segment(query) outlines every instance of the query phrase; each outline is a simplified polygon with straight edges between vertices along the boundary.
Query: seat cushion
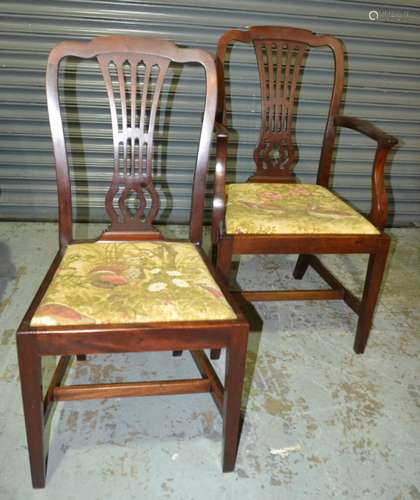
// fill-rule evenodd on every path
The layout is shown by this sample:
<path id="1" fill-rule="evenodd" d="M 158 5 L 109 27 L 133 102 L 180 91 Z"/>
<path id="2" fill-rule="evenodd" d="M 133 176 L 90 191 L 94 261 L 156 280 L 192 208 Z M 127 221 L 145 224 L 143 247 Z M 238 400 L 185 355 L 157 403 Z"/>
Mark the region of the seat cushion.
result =
<path id="1" fill-rule="evenodd" d="M 377 228 L 351 207 L 327 189 L 319 185 L 303 184 L 250 183 L 231 184 L 226 187 L 227 200 L 226 217 L 226 230 L 228 234 L 379 234 Z"/>
<path id="2" fill-rule="evenodd" d="M 208 270 L 195 246 L 191 243 L 154 241 L 124 243 L 102 242 L 70 245 L 67 250 L 43 299 L 31 321 L 32 326 L 130 323 L 235 319 L 235 314 Z"/>

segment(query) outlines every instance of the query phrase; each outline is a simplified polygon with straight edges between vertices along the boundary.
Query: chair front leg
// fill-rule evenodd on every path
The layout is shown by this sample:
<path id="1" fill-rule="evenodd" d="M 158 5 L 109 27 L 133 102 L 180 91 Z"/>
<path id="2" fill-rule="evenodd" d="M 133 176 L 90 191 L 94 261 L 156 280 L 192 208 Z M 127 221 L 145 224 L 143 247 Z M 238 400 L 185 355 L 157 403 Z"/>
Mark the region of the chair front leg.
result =
<path id="1" fill-rule="evenodd" d="M 383 249 L 380 252 L 370 255 L 367 270 L 363 295 L 360 308 L 359 317 L 354 345 L 354 351 L 359 354 L 363 353 L 367 344 L 368 339 L 372 324 L 373 316 L 377 302 L 382 281 L 388 253 L 390 240 L 387 239 Z"/>
<path id="2" fill-rule="evenodd" d="M 217 245 L 217 258 L 216 265 L 223 275 L 228 282 L 229 280 L 229 274 L 232 262 L 233 253 L 232 253 L 233 239 L 229 238 L 221 238 Z M 216 360 L 220 358 L 221 349 L 212 349 L 210 352 L 210 357 L 212 360 Z"/>
<path id="3" fill-rule="evenodd" d="M 226 281 L 229 282 L 229 275 L 232 263 L 233 253 L 233 238 L 226 237 L 222 237 L 219 241 L 217 247 L 217 266 L 223 275 Z"/>
<path id="4" fill-rule="evenodd" d="M 32 483 L 34 488 L 42 488 L 45 486 L 46 474 L 46 464 L 43 439 L 44 433 L 44 419 L 42 385 L 42 377 L 41 356 L 35 351 L 32 340 L 29 336 L 17 334 L 17 344 L 20 378 L 27 439 L 27 443 L 31 469 Z"/>
<path id="5" fill-rule="evenodd" d="M 243 385 L 245 373 L 248 333 L 248 330 L 240 332 L 236 332 L 231 338 L 231 344 L 227 347 L 226 360 L 225 382 L 223 427 L 223 472 L 230 472 L 234 470 L 239 442 L 241 423 L 241 402 Z"/>

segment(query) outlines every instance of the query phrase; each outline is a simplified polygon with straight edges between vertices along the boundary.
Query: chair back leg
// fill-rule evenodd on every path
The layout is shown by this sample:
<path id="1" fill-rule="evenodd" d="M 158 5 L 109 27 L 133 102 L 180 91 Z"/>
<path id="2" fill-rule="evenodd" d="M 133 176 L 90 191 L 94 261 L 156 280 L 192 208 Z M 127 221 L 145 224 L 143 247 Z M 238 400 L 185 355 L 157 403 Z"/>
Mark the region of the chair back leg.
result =
<path id="1" fill-rule="evenodd" d="M 310 262 L 310 255 L 304 254 L 300 254 L 297 260 L 293 273 L 293 277 L 298 280 L 302 279 L 309 266 Z"/>

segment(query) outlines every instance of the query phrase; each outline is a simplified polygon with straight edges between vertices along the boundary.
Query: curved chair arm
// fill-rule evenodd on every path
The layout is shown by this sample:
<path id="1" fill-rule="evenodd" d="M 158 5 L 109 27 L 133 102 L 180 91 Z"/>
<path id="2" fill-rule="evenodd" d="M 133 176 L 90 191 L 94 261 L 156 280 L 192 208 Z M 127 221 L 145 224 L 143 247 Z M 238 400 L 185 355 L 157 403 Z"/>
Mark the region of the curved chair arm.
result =
<path id="1" fill-rule="evenodd" d="M 361 133 L 369 137 L 374 140 L 380 145 L 384 147 L 391 148 L 398 143 L 398 139 L 392 135 L 388 134 L 383 131 L 378 127 L 369 121 L 360 119 L 355 117 L 345 116 L 336 116 L 335 121 L 336 125 L 352 129 Z"/>
<path id="2" fill-rule="evenodd" d="M 225 190 L 226 168 L 228 141 L 229 130 L 221 123 L 217 122 L 215 123 L 216 141 L 216 161 L 214 183 L 213 211 L 212 214 L 212 243 L 216 244 L 220 236 L 221 225 L 223 222 L 225 214 Z"/>
<path id="3" fill-rule="evenodd" d="M 372 202 L 369 220 L 381 231 L 386 224 L 388 215 L 388 200 L 384 180 L 384 170 L 387 157 L 391 149 L 398 143 L 398 139 L 391 135 L 386 133 L 369 121 L 347 116 L 339 116 L 335 118 L 335 125 L 355 130 L 369 137 L 377 142 L 377 147 L 373 164 L 372 179 Z"/>

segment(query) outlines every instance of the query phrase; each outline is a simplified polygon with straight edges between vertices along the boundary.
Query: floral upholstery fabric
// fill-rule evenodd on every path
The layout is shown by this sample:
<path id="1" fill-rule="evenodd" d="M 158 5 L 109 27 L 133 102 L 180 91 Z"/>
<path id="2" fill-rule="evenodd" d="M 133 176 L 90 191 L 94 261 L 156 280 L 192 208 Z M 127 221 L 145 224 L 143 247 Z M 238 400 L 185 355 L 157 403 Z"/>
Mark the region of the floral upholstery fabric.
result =
<path id="1" fill-rule="evenodd" d="M 130 323 L 235 319 L 236 316 L 216 283 L 210 274 L 195 246 L 191 243 L 154 241 L 124 243 L 101 243 L 73 244 L 68 247 L 60 265 L 44 297 L 31 321 L 32 326 Z"/>
<path id="2" fill-rule="evenodd" d="M 228 234 L 375 234 L 379 234 L 377 228 L 361 215 L 338 197 L 322 186 L 307 184 L 246 183 L 241 184 L 231 184 L 226 187 L 227 202 L 226 213 L 226 230 Z"/>

